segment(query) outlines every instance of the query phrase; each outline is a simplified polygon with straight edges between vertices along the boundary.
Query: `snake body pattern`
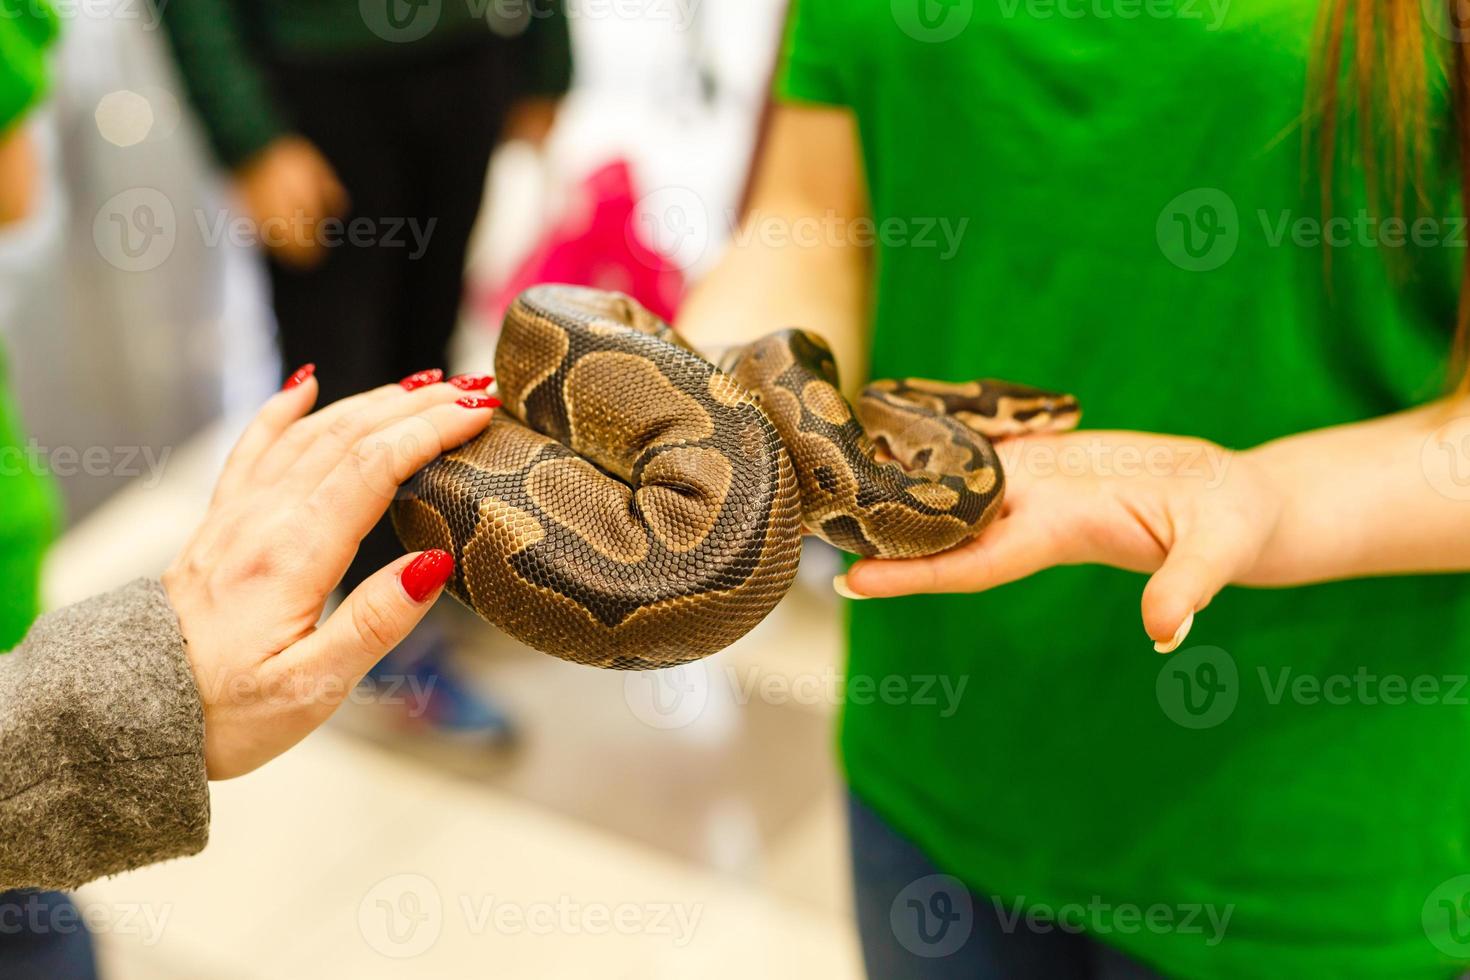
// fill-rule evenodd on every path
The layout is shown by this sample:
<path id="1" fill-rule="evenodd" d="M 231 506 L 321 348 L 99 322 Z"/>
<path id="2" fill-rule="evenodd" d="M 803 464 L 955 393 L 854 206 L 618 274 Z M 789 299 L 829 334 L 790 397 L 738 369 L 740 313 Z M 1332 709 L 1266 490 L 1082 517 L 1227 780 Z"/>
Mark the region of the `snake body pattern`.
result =
<path id="1" fill-rule="evenodd" d="M 482 617 L 533 648 L 576 662 L 617 669 L 655 669 L 695 660 L 721 650 L 753 628 L 788 591 L 796 572 L 803 526 L 842 549 L 866 556 L 915 557 L 943 551 L 978 533 L 1000 511 L 1005 479 L 990 438 L 1075 424 L 1079 408 L 1072 397 L 1003 382 L 945 383 L 913 379 L 874 382 L 852 407 L 839 392 L 834 360 L 821 338 L 799 330 L 779 331 L 729 353 L 721 370 L 685 346 L 663 322 L 623 295 L 570 286 L 538 286 L 521 295 L 508 311 L 495 356 L 502 408 L 484 434 L 423 468 L 404 488 L 390 510 L 399 536 L 409 549 L 442 548 L 457 558 L 449 590 Z"/>

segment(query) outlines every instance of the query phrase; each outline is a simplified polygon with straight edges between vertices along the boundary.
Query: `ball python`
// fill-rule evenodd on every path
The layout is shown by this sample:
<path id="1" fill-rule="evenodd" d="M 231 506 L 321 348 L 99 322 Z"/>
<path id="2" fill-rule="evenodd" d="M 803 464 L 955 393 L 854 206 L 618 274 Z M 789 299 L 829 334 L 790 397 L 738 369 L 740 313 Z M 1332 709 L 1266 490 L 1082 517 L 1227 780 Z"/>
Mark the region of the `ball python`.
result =
<path id="1" fill-rule="evenodd" d="M 840 394 L 833 355 L 821 338 L 800 330 L 778 331 L 729 353 L 719 368 L 686 346 L 668 326 L 623 294 L 550 284 L 525 291 L 507 312 L 494 361 L 503 407 L 483 434 L 425 467 L 404 486 L 390 510 L 405 547 L 445 549 L 457 559 L 448 590 L 486 620 L 534 648 L 571 661 L 616 669 L 660 668 L 694 660 L 723 649 L 755 626 L 787 592 L 796 572 L 803 528 L 848 552 L 877 557 L 916 557 L 945 550 L 978 533 L 1000 510 L 1005 477 L 990 438 L 1075 424 L 1079 409 L 1073 397 L 989 379 L 958 384 L 912 379 L 874 382 L 852 406 Z"/>

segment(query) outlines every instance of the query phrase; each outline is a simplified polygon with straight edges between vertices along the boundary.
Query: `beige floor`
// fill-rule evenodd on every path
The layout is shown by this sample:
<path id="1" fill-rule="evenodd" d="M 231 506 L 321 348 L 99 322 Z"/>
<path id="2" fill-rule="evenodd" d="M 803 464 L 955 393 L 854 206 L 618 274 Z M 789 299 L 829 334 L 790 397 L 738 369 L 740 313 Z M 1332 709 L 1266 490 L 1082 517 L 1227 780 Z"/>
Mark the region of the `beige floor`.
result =
<path id="1" fill-rule="evenodd" d="M 383 723 L 396 710 L 384 704 L 350 704 L 330 727 L 255 775 L 213 787 L 213 842 L 201 857 L 131 873 L 87 887 L 78 899 L 98 929 L 104 967 L 113 980 L 281 977 L 850 977 L 860 973 L 848 908 L 840 789 L 831 751 L 838 607 L 827 586 L 832 556 L 811 549 L 797 587 L 772 617 L 737 646 L 699 665 L 657 674 L 617 674 L 569 665 L 521 648 L 446 602 L 445 617 L 477 682 L 494 689 L 524 724 L 524 742 L 507 758 L 467 746 L 427 746 Z M 127 492 L 65 539 L 47 570 L 50 602 L 61 603 L 162 566 L 206 498 L 224 435 L 215 432 L 178 451 L 162 487 Z"/>

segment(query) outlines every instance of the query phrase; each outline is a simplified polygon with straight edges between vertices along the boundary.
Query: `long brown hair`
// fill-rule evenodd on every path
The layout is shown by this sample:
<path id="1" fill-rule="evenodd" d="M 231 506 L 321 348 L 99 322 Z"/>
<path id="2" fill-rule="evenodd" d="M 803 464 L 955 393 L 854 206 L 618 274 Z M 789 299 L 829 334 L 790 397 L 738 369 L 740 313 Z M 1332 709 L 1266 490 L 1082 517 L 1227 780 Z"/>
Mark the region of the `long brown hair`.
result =
<path id="1" fill-rule="evenodd" d="M 1330 216 L 1340 137 L 1341 107 L 1349 99 L 1356 110 L 1356 130 L 1370 209 L 1400 215 L 1422 213 L 1431 206 L 1425 192 L 1426 178 L 1436 161 L 1454 156 L 1463 211 L 1470 212 L 1470 59 L 1465 48 L 1470 41 L 1470 22 L 1460 13 L 1461 0 L 1324 0 L 1319 15 L 1315 53 L 1308 80 L 1303 149 L 1315 148 L 1323 220 Z M 1451 378 L 1463 390 L 1470 390 L 1470 251 L 1467 247 L 1461 272 Z M 1429 118 L 1429 82 L 1442 74 L 1449 90 L 1450 118 L 1442 121 Z M 1445 18 L 1425 32 L 1425 19 L 1438 14 Z M 1452 139 L 1442 139 L 1445 122 L 1452 128 Z"/>

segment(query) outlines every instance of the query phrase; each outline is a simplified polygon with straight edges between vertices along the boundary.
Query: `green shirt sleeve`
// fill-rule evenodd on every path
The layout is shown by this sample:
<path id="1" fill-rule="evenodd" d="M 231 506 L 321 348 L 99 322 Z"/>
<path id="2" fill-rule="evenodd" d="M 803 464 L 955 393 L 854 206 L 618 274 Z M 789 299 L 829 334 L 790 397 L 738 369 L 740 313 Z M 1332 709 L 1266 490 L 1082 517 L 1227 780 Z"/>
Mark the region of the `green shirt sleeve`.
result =
<path id="1" fill-rule="evenodd" d="M 287 130 L 251 47 L 241 6 L 233 0 L 158 0 L 159 13 L 192 103 L 200 117 L 210 143 L 221 162 L 230 168 L 237 166 Z"/>
<path id="2" fill-rule="evenodd" d="M 39 609 L 40 564 L 57 522 L 59 502 L 48 476 L 34 465 L 21 436 L 21 425 L 5 384 L 6 360 L 0 351 L 0 580 L 7 584 L 0 592 L 0 651 L 10 649 L 22 637 Z M 57 16 L 45 0 L 17 4 L 0 1 L 0 137 L 15 126 L 48 89 L 46 53 L 58 32 Z"/>
<path id="3" fill-rule="evenodd" d="M 61 504 L 57 489 L 37 455 L 25 441 L 18 413 L 5 383 L 4 357 L 0 357 L 0 574 L 7 586 L 0 590 L 0 651 L 8 650 L 21 640 L 39 610 L 41 568 L 44 555 L 59 525 Z"/>
<path id="4" fill-rule="evenodd" d="M 46 93 L 48 82 L 45 59 L 47 51 L 57 34 L 57 16 L 45 0 L 34 0 L 23 5 L 0 4 L 0 134 L 8 130 Z"/>
<path id="5" fill-rule="evenodd" d="M 854 73 L 855 48 L 852 43 L 852 32 L 846 29 L 846 7 L 852 0 L 794 0 L 789 14 L 784 44 L 775 84 L 775 94 L 778 99 L 852 106 L 855 98 Z"/>

